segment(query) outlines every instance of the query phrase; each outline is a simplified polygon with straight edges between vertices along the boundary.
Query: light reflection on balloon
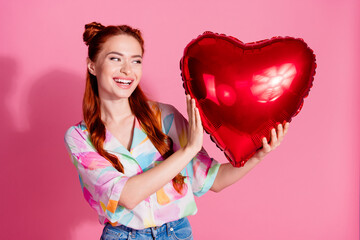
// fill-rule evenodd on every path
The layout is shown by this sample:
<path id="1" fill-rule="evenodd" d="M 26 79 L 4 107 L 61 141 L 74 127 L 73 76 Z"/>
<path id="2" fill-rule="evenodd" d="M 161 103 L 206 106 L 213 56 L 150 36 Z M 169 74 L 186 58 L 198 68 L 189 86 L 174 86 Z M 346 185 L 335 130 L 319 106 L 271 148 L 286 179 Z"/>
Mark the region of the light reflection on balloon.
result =
<path id="1" fill-rule="evenodd" d="M 253 84 L 250 88 L 254 96 L 256 96 L 258 100 L 256 101 L 264 103 L 273 101 L 279 98 L 290 86 L 293 80 L 296 75 L 296 69 L 294 65 L 290 63 L 282 65 L 278 67 L 275 66 L 265 69 L 262 74 L 254 75 L 252 80 Z"/>
<path id="2" fill-rule="evenodd" d="M 217 96 L 221 103 L 226 106 L 232 106 L 236 101 L 236 93 L 230 85 L 224 84 L 219 84 L 216 90 Z"/>
<path id="3" fill-rule="evenodd" d="M 203 79 L 206 86 L 206 92 L 207 90 L 206 98 L 212 101 L 218 105 L 220 105 L 220 104 L 217 99 L 216 95 L 215 78 L 213 75 L 204 73 L 203 75 Z"/>
<path id="4" fill-rule="evenodd" d="M 230 86 L 226 84 L 218 84 L 216 87 L 216 81 L 214 76 L 210 74 L 205 74 L 204 72 L 203 76 L 203 80 L 206 86 L 207 95 L 206 93 L 206 99 L 213 101 L 215 104 L 219 105 L 223 104 L 224 105 L 229 106 L 233 105 L 236 101 L 236 93 L 231 86 Z"/>

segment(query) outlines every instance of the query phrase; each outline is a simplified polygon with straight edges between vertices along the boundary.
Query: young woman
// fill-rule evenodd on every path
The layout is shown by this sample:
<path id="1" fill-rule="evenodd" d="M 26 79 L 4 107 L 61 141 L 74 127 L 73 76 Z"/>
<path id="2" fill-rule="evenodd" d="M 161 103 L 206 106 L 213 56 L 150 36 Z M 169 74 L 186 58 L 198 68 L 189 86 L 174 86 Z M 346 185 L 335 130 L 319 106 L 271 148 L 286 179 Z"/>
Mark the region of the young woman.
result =
<path id="1" fill-rule="evenodd" d="M 107 27 L 94 22 L 86 25 L 83 37 L 88 49 L 86 86 L 83 101 L 83 121 L 69 129 L 65 135 L 65 143 L 79 175 L 81 185 L 85 199 L 98 214 L 100 222 L 105 225 L 101 239 L 192 239 L 192 230 L 186 217 L 197 212 L 194 196 L 200 196 L 209 190 L 218 192 L 237 181 L 262 160 L 268 153 L 279 145 L 288 129 L 288 123 L 280 125 L 272 131 L 270 143 L 264 138 L 262 147 L 242 168 L 233 168 L 230 163 L 221 164 L 209 157 L 203 148 L 203 130 L 199 113 L 194 100 L 186 95 L 188 122 L 173 106 L 147 100 L 139 85 L 142 74 L 142 65 L 144 50 L 144 43 L 140 31 L 125 25 Z"/>

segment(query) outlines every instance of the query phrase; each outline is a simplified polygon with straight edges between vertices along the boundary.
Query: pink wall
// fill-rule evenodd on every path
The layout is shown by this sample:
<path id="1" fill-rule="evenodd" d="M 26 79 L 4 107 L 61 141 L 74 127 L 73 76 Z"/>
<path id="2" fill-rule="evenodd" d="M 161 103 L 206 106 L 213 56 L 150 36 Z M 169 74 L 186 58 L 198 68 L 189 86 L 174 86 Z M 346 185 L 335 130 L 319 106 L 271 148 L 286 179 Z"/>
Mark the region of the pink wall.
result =
<path id="1" fill-rule="evenodd" d="M 232 1 L 176 1 L 106 1 L 105 5 L 93 0 L 65 1 L 58 2 L 41 0 L 25 1 L 2 1 L 0 8 L 0 26 L 1 32 L 0 63 L 1 161 L 0 175 L 1 193 L 0 216 L 0 239 L 45 239 L 64 240 L 99 239 L 101 227 L 95 214 L 83 199 L 75 169 L 67 156 L 63 142 L 63 134 L 68 127 L 81 119 L 81 103 L 84 81 L 86 48 L 81 39 L 84 24 L 96 20 L 104 24 L 129 24 L 142 29 L 146 42 L 146 51 L 142 83 L 143 87 L 153 99 L 174 105 L 185 114 L 184 93 L 180 76 L 179 63 L 184 48 L 188 42 L 206 30 L 233 35 L 246 43 L 276 36 L 302 37 L 316 53 L 318 66 L 314 85 L 301 113 L 293 120 L 290 130 L 282 146 L 268 156 L 266 160 L 241 181 L 218 194 L 209 193 L 198 199 L 199 211 L 197 215 L 190 218 L 196 239 L 236 239 L 259 240 L 267 239 L 288 240 L 318 239 L 337 240 L 341 239 L 352 240 L 358 239 L 359 229 L 359 142 L 359 77 L 360 3 L 356 0 L 337 1 L 313 0 L 291 1 L 286 0 Z M 205 147 L 214 158 L 226 162 L 225 157 L 206 136 Z"/>

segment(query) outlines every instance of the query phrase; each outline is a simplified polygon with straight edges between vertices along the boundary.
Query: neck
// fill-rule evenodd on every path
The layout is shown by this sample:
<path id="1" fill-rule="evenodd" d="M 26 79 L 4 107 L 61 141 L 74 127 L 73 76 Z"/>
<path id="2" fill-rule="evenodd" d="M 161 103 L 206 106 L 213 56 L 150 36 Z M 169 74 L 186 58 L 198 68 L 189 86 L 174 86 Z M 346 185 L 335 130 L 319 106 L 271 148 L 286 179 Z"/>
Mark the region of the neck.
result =
<path id="1" fill-rule="evenodd" d="M 101 100 L 101 107 L 100 105 L 101 113 L 101 118 L 104 123 L 120 122 L 125 118 L 133 115 L 130 106 L 128 97 L 123 99 L 120 99 L 115 101 L 113 100 Z"/>

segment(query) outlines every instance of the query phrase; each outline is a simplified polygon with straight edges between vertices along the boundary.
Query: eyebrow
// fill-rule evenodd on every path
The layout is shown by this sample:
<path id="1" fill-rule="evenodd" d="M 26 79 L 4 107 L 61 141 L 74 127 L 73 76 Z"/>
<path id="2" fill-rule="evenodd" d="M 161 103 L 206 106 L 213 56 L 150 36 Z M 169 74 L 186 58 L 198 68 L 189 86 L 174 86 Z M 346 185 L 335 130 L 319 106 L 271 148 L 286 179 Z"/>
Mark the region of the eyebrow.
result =
<path id="1" fill-rule="evenodd" d="M 107 52 L 106 56 L 112 54 L 121 55 L 119 56 L 124 56 L 124 54 L 117 52 L 113 51 L 108 53 Z M 138 58 L 136 57 L 142 58 L 142 56 L 140 55 L 133 55 L 130 57 L 134 58 Z"/>

